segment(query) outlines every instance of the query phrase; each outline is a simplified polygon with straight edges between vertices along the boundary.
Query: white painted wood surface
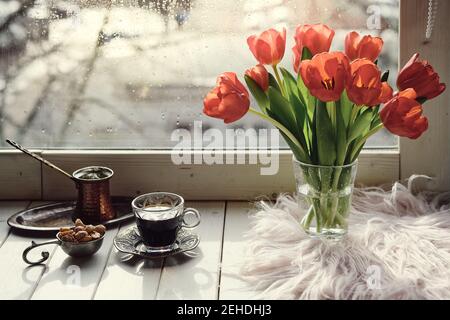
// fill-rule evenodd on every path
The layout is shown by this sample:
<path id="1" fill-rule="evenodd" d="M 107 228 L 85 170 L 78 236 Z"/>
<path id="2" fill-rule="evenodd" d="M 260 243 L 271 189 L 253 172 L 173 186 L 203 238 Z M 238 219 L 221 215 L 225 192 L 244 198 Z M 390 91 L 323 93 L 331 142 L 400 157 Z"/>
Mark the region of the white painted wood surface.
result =
<path id="1" fill-rule="evenodd" d="M 188 254 L 160 260 L 144 260 L 119 253 L 113 246 L 113 239 L 119 231 L 135 225 L 132 221 L 120 227 L 109 230 L 100 251 L 90 259 L 76 259 L 68 257 L 59 246 L 53 245 L 46 247 L 51 256 L 45 265 L 29 267 L 22 260 L 22 252 L 34 240 L 38 242 L 51 240 L 47 238 L 29 238 L 10 231 L 5 222 L 9 216 L 29 206 L 35 206 L 43 203 L 32 202 L 0 202 L 0 258 L 0 299 L 47 299 L 51 300 L 66 299 L 183 299 L 244 299 L 251 296 L 244 290 L 245 284 L 234 277 L 244 245 L 242 234 L 248 228 L 247 213 L 251 205 L 245 202 L 197 201 L 186 204 L 198 209 L 202 216 L 202 223 L 195 230 L 201 238 L 199 247 Z M 35 251 L 37 258 L 40 250 Z"/>
<path id="2" fill-rule="evenodd" d="M 218 295 L 219 271 L 219 265 L 221 257 L 225 206 L 225 202 L 188 202 L 187 205 L 198 209 L 202 216 L 201 224 L 194 230 L 200 237 L 201 245 L 193 251 L 191 257 L 172 257 L 165 259 L 156 299 L 217 299 Z"/>
<path id="3" fill-rule="evenodd" d="M 29 201 L 17 201 L 15 202 L 1 202 L 0 211 L 0 248 L 8 236 L 9 234 L 9 228 L 7 224 L 7 219 L 13 214 L 25 208 L 29 203 Z"/>
<path id="4" fill-rule="evenodd" d="M 148 300 L 155 299 L 157 293 L 162 267 L 163 260 L 143 260 L 120 253 L 114 248 L 112 248 L 112 253 L 109 258 L 108 262 L 96 292 L 94 299 L 107 299 L 122 300 L 143 299 Z M 120 228 L 119 233 L 136 224 L 132 222 L 126 224 Z"/>
<path id="5" fill-rule="evenodd" d="M 47 267 L 46 271 L 39 283 L 33 295 L 32 299 L 47 300 L 53 300 L 57 299 L 62 300 L 68 299 L 72 300 L 81 299 L 86 300 L 92 298 L 98 285 L 98 281 L 102 276 L 104 270 L 113 244 L 113 240 L 117 233 L 118 229 L 113 229 L 106 232 L 103 244 L 99 251 L 94 256 L 87 258 L 73 258 L 64 253 L 61 247 L 57 247 L 53 256 Z"/>
<path id="6" fill-rule="evenodd" d="M 239 277 L 240 261 L 244 258 L 245 252 L 245 240 L 243 235 L 249 228 L 249 224 L 248 215 L 253 206 L 249 203 L 241 202 L 228 202 L 226 212 L 227 212 L 225 221 L 224 236 L 221 270 L 221 277 L 219 295 L 219 299 L 224 300 L 233 300 L 250 299 L 253 294 L 244 282 Z"/>
<path id="7" fill-rule="evenodd" d="M 11 232 L 6 239 L 0 249 L 0 299 L 30 299 L 42 275 L 45 271 L 46 265 L 29 268 L 22 260 L 22 253 L 24 249 L 28 247 L 31 243 L 32 238 L 25 237 Z M 9 216 L 16 212 L 26 208 L 29 202 L 25 202 L 14 205 L 0 203 L 2 217 Z M 56 246 L 48 246 L 47 249 L 51 255 Z M 0 222 L 1 225 L 6 225 L 6 220 Z M 43 238 L 36 241 L 47 241 L 47 238 Z"/>

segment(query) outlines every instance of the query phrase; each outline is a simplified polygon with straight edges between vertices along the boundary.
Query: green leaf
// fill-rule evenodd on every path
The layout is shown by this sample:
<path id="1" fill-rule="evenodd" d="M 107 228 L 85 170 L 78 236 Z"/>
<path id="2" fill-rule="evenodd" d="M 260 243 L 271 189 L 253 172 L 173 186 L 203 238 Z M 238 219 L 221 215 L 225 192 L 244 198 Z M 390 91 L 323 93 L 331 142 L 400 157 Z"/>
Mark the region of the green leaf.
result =
<path id="1" fill-rule="evenodd" d="M 331 121 L 333 128 L 334 131 L 336 127 L 336 115 L 335 110 L 336 112 L 335 103 L 333 102 L 327 102 L 326 105 L 327 111 Z"/>
<path id="2" fill-rule="evenodd" d="M 345 90 L 344 91 L 342 94 L 340 101 L 340 107 L 342 114 L 343 119 L 346 127 L 348 127 L 350 120 L 353 107 L 353 102 L 350 101 L 347 94 Z"/>
<path id="3" fill-rule="evenodd" d="M 283 76 L 288 95 L 289 100 L 292 106 L 296 120 L 298 126 L 301 134 L 308 138 L 308 130 L 309 122 L 305 121 L 307 117 L 307 111 L 306 107 L 299 97 L 300 93 L 295 79 L 285 68 L 280 68 L 281 72 Z M 305 138 L 302 139 L 306 141 Z"/>
<path id="4" fill-rule="evenodd" d="M 247 75 L 244 76 L 247 85 L 250 91 L 257 102 L 261 110 L 265 113 L 266 113 L 266 109 L 270 107 L 270 102 L 266 94 L 261 88 L 252 78 Z"/>
<path id="5" fill-rule="evenodd" d="M 297 160 L 306 163 L 311 163 L 310 159 L 309 158 L 305 153 L 305 152 L 296 146 L 283 132 L 279 131 L 283 138 L 289 146 L 292 151 L 294 155 Z"/>
<path id="6" fill-rule="evenodd" d="M 360 136 L 364 135 L 370 128 L 371 123 L 373 114 L 372 113 L 372 108 L 368 108 L 365 110 L 358 116 L 353 124 L 350 129 L 348 137 L 348 141 L 352 141 L 359 137 Z"/>
<path id="7" fill-rule="evenodd" d="M 306 107 L 308 114 L 309 121 L 312 122 L 313 115 L 316 102 L 316 98 L 314 97 L 310 94 L 301 77 L 299 73 L 297 81 L 297 86 L 299 90 L 301 100 Z"/>
<path id="8" fill-rule="evenodd" d="M 269 86 L 273 87 L 274 88 L 280 92 L 281 92 L 281 89 L 275 77 L 270 73 L 269 74 Z"/>
<path id="9" fill-rule="evenodd" d="M 297 87 L 297 84 L 295 79 L 289 71 L 284 68 L 280 68 L 281 74 L 282 72 L 284 82 L 286 86 L 290 89 L 291 93 L 297 96 L 298 98 L 299 94 L 299 91 Z"/>
<path id="10" fill-rule="evenodd" d="M 423 105 L 428 99 L 425 97 L 418 97 L 416 100 L 418 103 Z"/>
<path id="11" fill-rule="evenodd" d="M 370 127 L 370 129 L 374 128 L 376 126 L 381 123 L 381 119 L 379 113 L 380 105 L 378 105 L 373 107 L 372 108 L 372 119 Z"/>
<path id="12" fill-rule="evenodd" d="M 275 119 L 281 123 L 298 139 L 302 146 L 306 150 L 307 146 L 303 132 L 303 127 L 299 128 L 295 114 L 290 102 L 283 97 L 280 92 L 273 88 L 274 87 L 269 87 L 269 91 L 270 109 L 274 115 Z"/>
<path id="13" fill-rule="evenodd" d="M 305 46 L 304 48 L 303 46 L 301 61 L 305 60 L 309 60 L 313 58 L 312 54 L 309 49 Z"/>
<path id="14" fill-rule="evenodd" d="M 388 70 L 386 71 L 382 74 L 381 81 L 381 82 L 385 82 L 388 81 L 390 71 L 389 73 L 389 70 Z"/>
<path id="15" fill-rule="evenodd" d="M 328 114 L 326 107 L 326 103 L 319 100 L 317 100 L 316 109 L 316 128 L 317 144 L 319 163 L 321 165 L 329 166 L 334 165 L 336 158 L 336 148 L 334 131 L 332 125 L 331 120 Z"/>
<path id="16" fill-rule="evenodd" d="M 291 108 L 289 101 L 284 98 L 279 91 L 274 88 L 270 86 L 268 92 L 270 103 L 270 108 L 272 112 L 283 120 L 282 122 L 291 132 L 296 130 L 290 130 L 295 129 L 296 123 L 295 117 Z"/>
<path id="17" fill-rule="evenodd" d="M 317 124 L 317 108 L 314 108 L 314 112 L 312 120 L 311 133 L 311 152 L 310 150 L 311 156 L 312 163 L 318 165 L 319 163 L 318 153 L 317 138 L 316 130 Z"/>
<path id="18" fill-rule="evenodd" d="M 336 140 L 337 160 L 336 158 L 337 165 L 342 165 L 344 164 L 347 151 L 347 130 L 344 119 L 343 114 L 343 109 L 341 105 L 340 101 L 337 101 L 335 105 L 336 111 Z"/>

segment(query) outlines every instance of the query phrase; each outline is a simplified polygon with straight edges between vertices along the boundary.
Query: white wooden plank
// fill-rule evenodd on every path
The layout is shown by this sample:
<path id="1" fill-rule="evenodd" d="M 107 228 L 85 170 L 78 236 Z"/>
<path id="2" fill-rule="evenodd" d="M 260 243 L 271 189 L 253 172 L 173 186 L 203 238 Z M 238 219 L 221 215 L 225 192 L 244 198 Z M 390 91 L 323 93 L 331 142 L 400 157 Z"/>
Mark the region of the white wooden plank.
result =
<path id="1" fill-rule="evenodd" d="M 31 296 L 45 269 L 45 265 L 30 267 L 22 260 L 22 252 L 31 244 L 31 240 L 35 240 L 38 242 L 50 240 L 47 238 L 42 238 L 38 239 L 34 238 L 28 238 L 11 232 L 10 234 L 0 249 L 0 299 L 29 299 Z M 51 255 L 55 248 L 54 245 L 46 247 L 46 249 Z M 39 205 L 41 203 L 32 203 L 31 206 Z M 40 251 L 36 250 L 36 257 L 38 257 Z M 18 211 L 26 207 L 17 207 Z"/>
<path id="2" fill-rule="evenodd" d="M 80 299 L 85 300 L 92 298 L 101 278 L 113 244 L 113 240 L 118 231 L 118 227 L 107 231 L 103 244 L 99 251 L 94 256 L 83 258 L 73 258 L 64 253 L 60 246 L 57 248 L 51 260 L 48 264 L 47 270 L 40 281 L 31 299 L 48 300 L 76 300 Z"/>
<path id="3" fill-rule="evenodd" d="M 219 293 L 219 299 L 224 300 L 236 300 L 251 299 L 254 294 L 249 288 L 244 281 L 239 278 L 239 273 L 240 263 L 244 256 L 245 242 L 243 235 L 249 228 L 249 223 L 248 214 L 252 207 L 251 204 L 244 202 L 227 202 L 222 259 L 221 268 L 221 275 Z"/>
<path id="4" fill-rule="evenodd" d="M 201 223 L 194 231 L 200 236 L 200 244 L 198 248 L 187 255 L 181 255 L 168 258 L 165 260 L 157 295 L 157 299 L 189 299 L 193 300 L 206 299 L 218 299 L 219 265 L 221 256 L 225 202 L 190 202 L 186 204 L 199 210 L 202 216 Z"/>
<path id="5" fill-rule="evenodd" d="M 1 201 L 0 204 L 0 248 L 6 239 L 9 233 L 9 226 L 7 225 L 7 221 L 10 216 L 23 209 L 29 204 L 29 201 Z"/>
<path id="6" fill-rule="evenodd" d="M 94 299 L 108 299 L 117 300 L 140 299 L 148 300 L 156 297 L 157 290 L 161 273 L 163 260 L 144 260 L 128 256 L 120 253 L 114 248 L 111 254 L 99 285 L 95 294 Z M 121 227 L 122 230 L 134 225 L 134 221 Z"/>
<path id="7" fill-rule="evenodd" d="M 134 195 L 143 191 L 171 190 L 182 195 L 188 200 L 238 200 L 253 199 L 262 194 L 271 195 L 283 192 L 294 192 L 295 186 L 292 164 L 292 152 L 285 150 L 280 151 L 279 158 L 279 171 L 274 175 L 260 175 L 261 164 L 217 165 L 177 165 L 172 162 L 171 152 L 154 150 L 150 151 L 58 151 L 52 150 L 43 152 L 44 157 L 69 171 L 85 166 L 96 164 L 101 164 L 112 168 L 115 174 L 111 181 L 112 193 L 116 195 Z M 395 151 L 372 151 L 364 150 L 360 157 L 357 181 L 369 185 L 391 182 L 399 179 L 399 154 Z M 76 191 L 71 182 L 58 173 L 44 166 L 43 171 L 43 198 L 50 200 L 76 198 Z M 214 188 L 209 187 L 214 183 Z"/>
<path id="8" fill-rule="evenodd" d="M 0 153 L 0 185 L 2 186 L 0 189 L 0 198 L 5 200 L 22 199 L 32 200 L 41 199 L 41 164 L 37 161 L 24 154 L 19 151 L 7 150 L 2 150 Z"/>
<path id="9" fill-rule="evenodd" d="M 6 239 L 9 233 L 9 228 L 6 222 L 7 221 L 0 221 L 0 248 Z"/>

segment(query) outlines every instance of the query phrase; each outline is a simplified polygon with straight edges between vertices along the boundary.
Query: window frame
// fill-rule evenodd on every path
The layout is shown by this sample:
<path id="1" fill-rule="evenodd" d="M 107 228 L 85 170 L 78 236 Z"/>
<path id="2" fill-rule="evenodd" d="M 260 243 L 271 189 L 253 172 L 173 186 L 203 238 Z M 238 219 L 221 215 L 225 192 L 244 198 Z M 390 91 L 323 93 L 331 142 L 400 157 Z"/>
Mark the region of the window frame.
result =
<path id="1" fill-rule="evenodd" d="M 418 188 L 423 188 L 440 191 L 450 191 L 450 118 L 449 114 L 450 100 L 449 87 L 441 96 L 426 103 L 424 112 L 429 122 L 429 128 L 420 139 L 416 140 L 401 138 L 399 142 L 401 178 L 406 179 L 416 174 L 422 174 L 432 177 L 432 180 L 422 180 Z M 399 29 L 400 37 L 400 65 L 404 65 L 414 53 L 419 52 L 422 57 L 428 60 L 439 73 L 441 82 L 450 85 L 450 69 L 448 63 L 450 59 L 450 33 L 446 31 L 450 29 L 450 20 L 446 15 L 450 10 L 450 1 L 439 1 L 436 19 L 432 36 L 429 42 L 424 42 L 428 8 L 428 0 L 400 0 L 400 25 Z"/>
<path id="2" fill-rule="evenodd" d="M 272 197 L 281 192 L 292 192 L 295 186 L 292 170 L 292 153 L 288 150 L 273 151 L 279 153 L 280 167 L 278 174 L 271 176 L 261 176 L 259 170 L 261 165 L 176 165 L 171 162 L 171 150 L 32 150 L 69 171 L 88 165 L 103 165 L 111 167 L 116 173 L 111 182 L 112 194 L 133 196 L 139 193 L 161 190 L 168 190 L 179 193 L 191 200 L 253 200 L 259 197 Z M 450 127 L 449 123 L 448 104 L 449 95 L 449 91 L 428 105 L 426 113 L 430 123 L 430 129 L 420 140 L 412 141 L 400 138 L 400 149 L 366 149 L 360 154 L 357 183 L 368 185 L 376 185 L 388 183 L 407 178 L 412 174 L 426 174 L 437 178 L 427 188 L 442 189 L 449 189 L 450 161 L 448 140 Z M 44 200 L 73 199 L 77 194 L 72 181 L 15 150 L 0 150 L 0 199 L 21 199 Z M 422 43 L 425 28 L 427 0 L 400 0 L 400 65 L 404 64 L 414 52 L 419 51 L 432 62 L 440 73 L 443 82 L 450 82 L 448 69 L 445 65 L 450 48 L 445 47 L 450 41 L 448 32 L 440 33 L 435 30 L 445 30 L 450 27 L 449 19 L 437 19 L 432 40 L 426 45 Z M 222 151 L 237 154 L 245 152 L 246 156 L 259 151 Z M 449 2 L 440 3 L 443 7 L 449 7 Z M 429 157 L 437 152 L 438 156 Z M 441 8 L 439 12 L 447 12 Z"/>

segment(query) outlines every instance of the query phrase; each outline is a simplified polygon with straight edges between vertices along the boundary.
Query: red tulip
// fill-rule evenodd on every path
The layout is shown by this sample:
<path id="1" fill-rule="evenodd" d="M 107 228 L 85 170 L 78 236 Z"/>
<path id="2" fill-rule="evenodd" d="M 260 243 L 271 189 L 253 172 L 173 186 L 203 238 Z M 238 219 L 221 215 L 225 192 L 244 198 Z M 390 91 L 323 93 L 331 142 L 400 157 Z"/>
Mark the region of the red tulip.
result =
<path id="1" fill-rule="evenodd" d="M 320 53 L 327 52 L 330 50 L 331 43 L 336 32 L 324 24 L 317 24 L 311 25 L 307 24 L 298 26 L 296 30 L 296 34 L 294 38 L 296 43 L 296 45 L 292 48 L 294 56 L 294 70 L 298 73 L 299 71 L 303 49 L 304 47 L 308 48 L 313 56 Z"/>
<path id="2" fill-rule="evenodd" d="M 204 107 L 203 111 L 206 115 L 224 120 L 225 123 L 230 123 L 238 120 L 244 116 L 248 112 L 250 104 L 249 96 L 248 92 L 241 82 L 238 79 L 235 73 L 231 72 L 226 72 L 218 76 L 216 87 L 208 93 L 204 100 Z"/>
<path id="3" fill-rule="evenodd" d="M 403 137 L 407 137 L 411 139 L 416 139 L 421 136 L 421 134 L 427 130 L 428 126 L 428 121 L 426 117 L 422 115 L 422 106 L 416 101 L 417 95 L 413 89 L 408 89 L 401 92 L 388 102 L 385 105 L 379 114 L 384 125 L 390 132 Z"/>
<path id="4" fill-rule="evenodd" d="M 259 64 L 255 66 L 247 70 L 246 70 L 245 74 L 254 80 L 264 92 L 269 88 L 269 78 L 268 73 L 264 66 L 260 64 Z"/>
<path id="5" fill-rule="evenodd" d="M 350 75 L 350 67 L 348 59 L 342 52 L 327 52 L 315 55 L 311 60 L 303 60 L 300 66 L 300 73 L 306 87 L 308 88 L 312 95 L 324 102 L 337 101 L 341 96 Z"/>
<path id="6" fill-rule="evenodd" d="M 351 75 L 346 87 L 348 96 L 351 101 L 357 105 L 374 106 L 386 102 L 392 98 L 393 94 L 392 88 L 385 82 L 381 82 L 381 73 L 378 67 L 371 61 L 367 59 L 357 59 L 350 64 L 351 71 Z"/>
<path id="7" fill-rule="evenodd" d="M 293 63 L 294 71 L 297 73 L 299 73 L 300 67 L 301 62 L 302 52 L 300 52 L 297 46 L 293 46 L 295 47 L 292 47 L 293 55 Z"/>
<path id="8" fill-rule="evenodd" d="M 439 75 L 434 70 L 432 66 L 427 61 L 419 59 L 419 54 L 415 53 L 412 57 L 399 73 L 397 80 L 397 86 L 401 91 L 409 88 L 413 88 L 417 94 L 417 98 L 422 98 L 431 99 L 441 94 L 446 89 L 446 85 L 444 83 L 440 83 Z"/>
<path id="9" fill-rule="evenodd" d="M 379 37 L 374 37 L 367 35 L 362 37 L 356 32 L 354 31 L 349 33 L 346 37 L 345 42 L 345 51 L 350 60 L 353 60 L 363 58 L 369 59 L 373 62 L 376 60 L 381 52 L 383 45 L 383 40 Z"/>
<path id="10" fill-rule="evenodd" d="M 250 49 L 253 54 L 260 64 L 270 65 L 274 66 L 278 64 L 282 59 L 284 55 L 285 51 L 286 39 L 286 29 L 283 28 L 283 32 L 279 32 L 274 29 L 270 29 L 265 31 L 258 36 L 254 35 L 248 37 L 247 42 Z"/>
<path id="11" fill-rule="evenodd" d="M 327 52 L 330 50 L 331 43 L 335 34 L 334 30 L 323 24 L 317 24 L 311 25 L 307 24 L 305 25 L 301 25 L 297 27 L 296 32 L 294 39 L 299 52 L 301 53 L 304 47 L 308 48 L 313 56 L 320 53 Z"/>

